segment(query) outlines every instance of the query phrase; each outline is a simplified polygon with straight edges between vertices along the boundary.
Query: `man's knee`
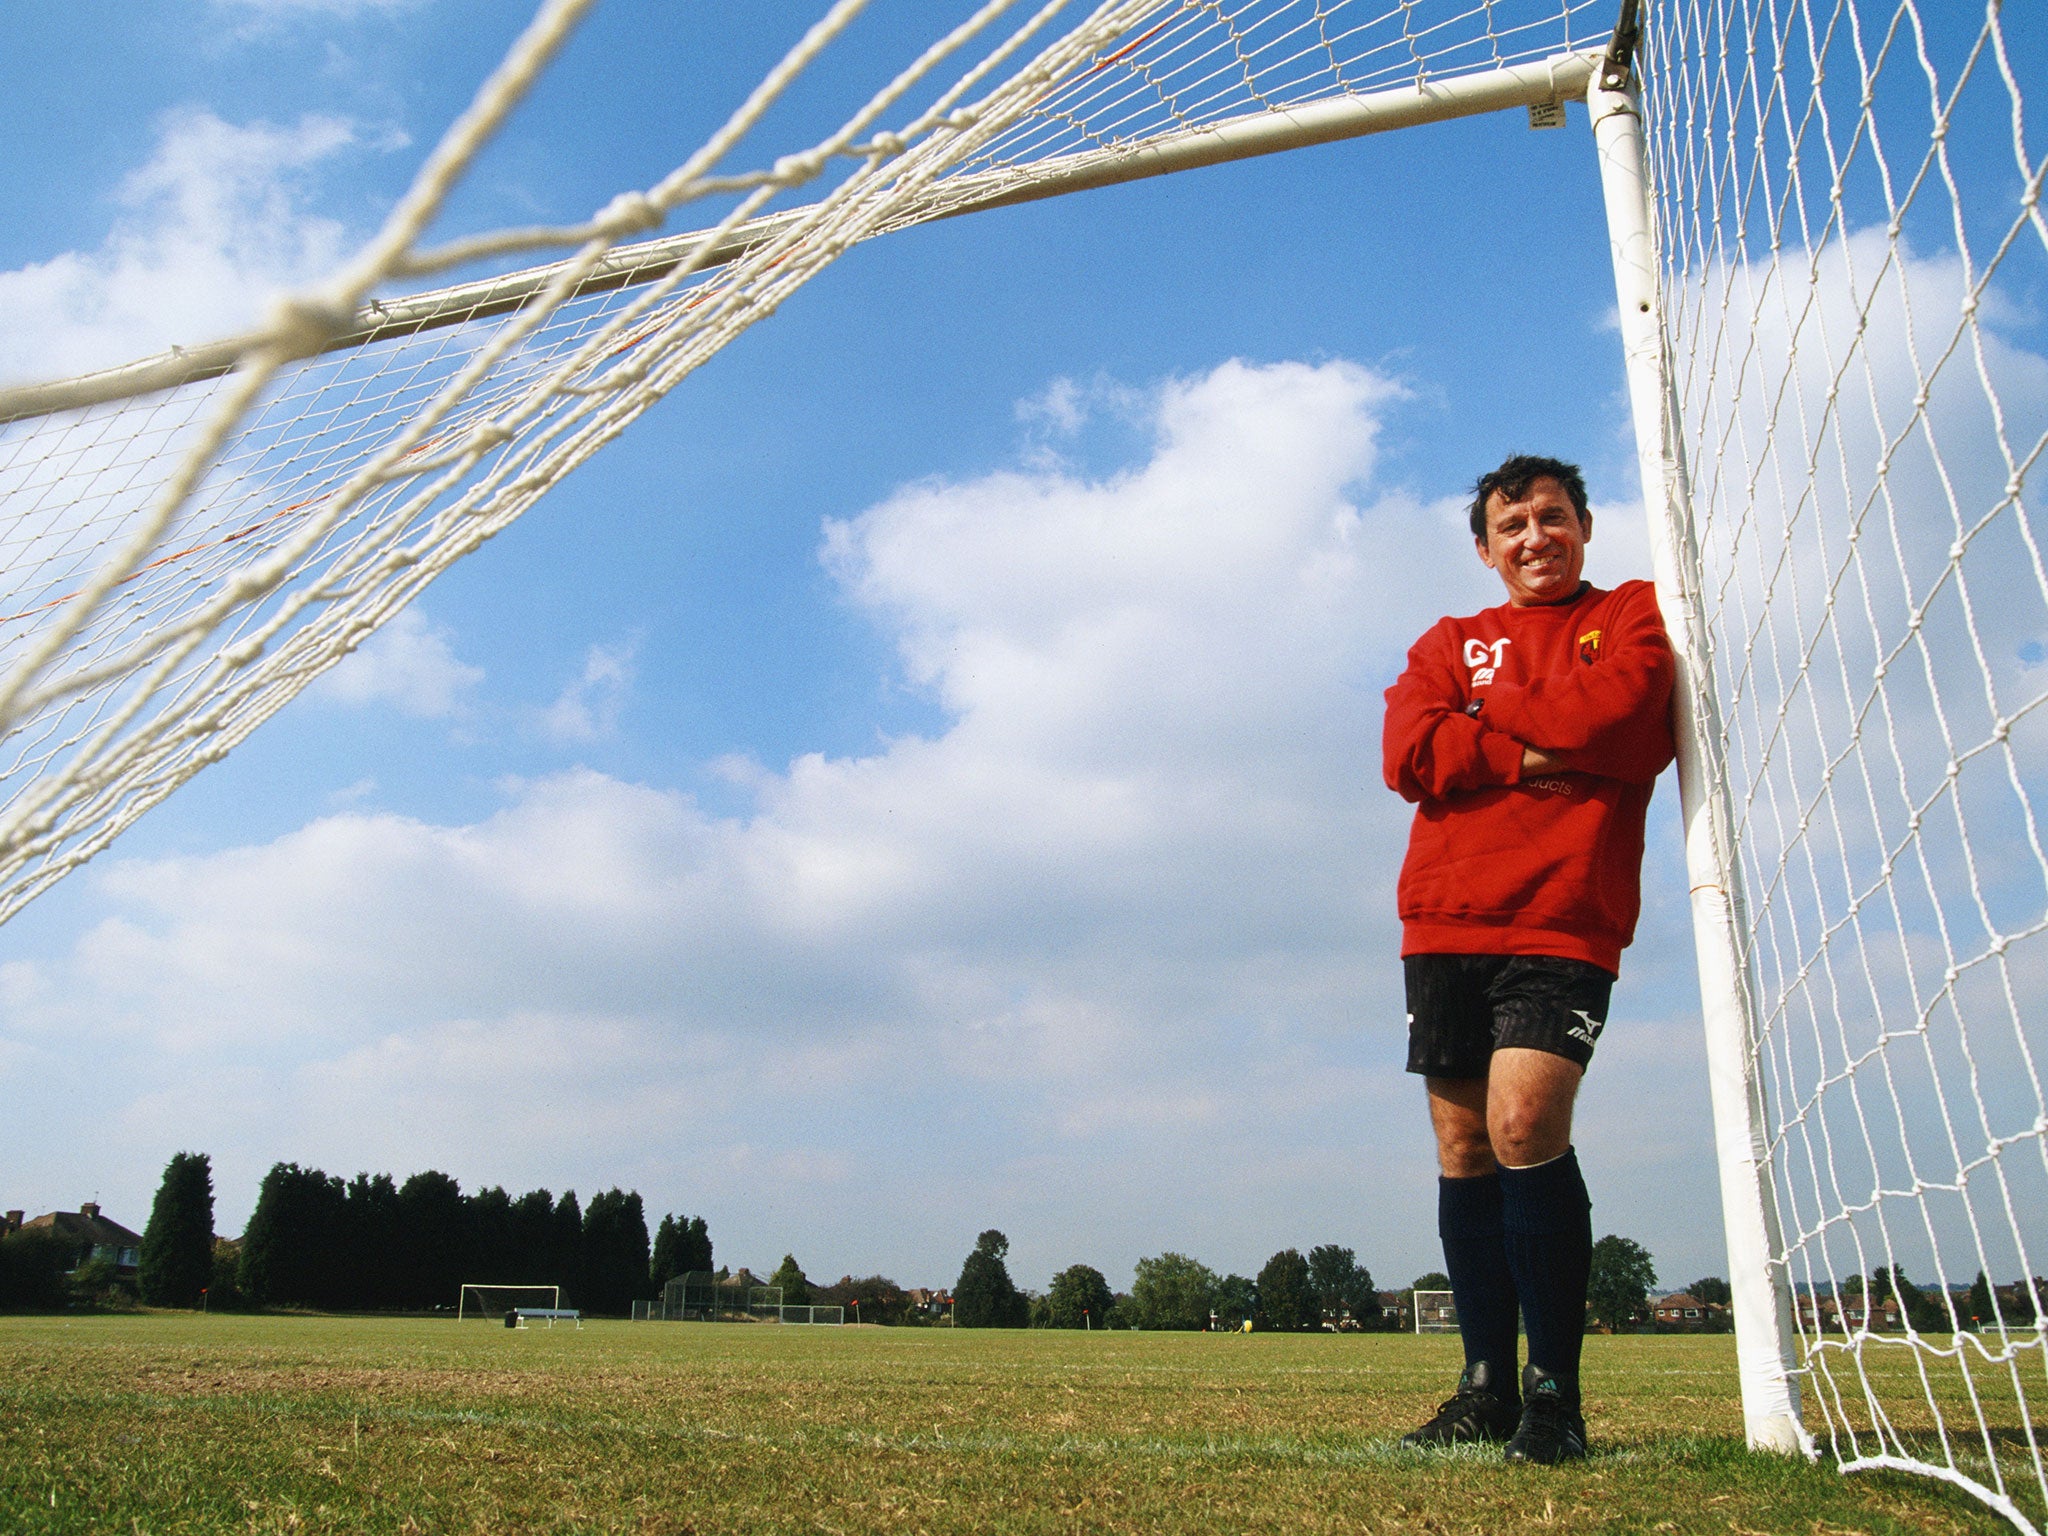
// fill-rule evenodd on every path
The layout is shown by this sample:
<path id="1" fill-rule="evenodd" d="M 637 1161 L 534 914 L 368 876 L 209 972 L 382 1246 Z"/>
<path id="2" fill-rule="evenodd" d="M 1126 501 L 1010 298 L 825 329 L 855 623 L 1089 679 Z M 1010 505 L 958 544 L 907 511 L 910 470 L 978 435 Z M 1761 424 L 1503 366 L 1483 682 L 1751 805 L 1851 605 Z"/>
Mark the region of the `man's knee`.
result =
<path id="1" fill-rule="evenodd" d="M 1495 1160 L 1488 1125 L 1487 1088 L 1486 1079 L 1452 1079 L 1432 1078 L 1428 1080 L 1432 1124 L 1437 1145 L 1440 1170 L 1448 1178 L 1480 1177 L 1493 1171 Z"/>
<path id="2" fill-rule="evenodd" d="M 1492 1154 L 1501 1163 L 1511 1167 L 1524 1167 L 1545 1162 L 1563 1154 L 1571 1141 L 1571 1116 L 1569 1102 L 1562 1106 L 1511 1100 L 1503 1103 L 1489 1119 L 1489 1138 Z"/>
<path id="3" fill-rule="evenodd" d="M 1571 1143 L 1572 1111 L 1582 1070 L 1570 1060 L 1531 1050 L 1497 1051 L 1487 1104 L 1487 1131 L 1493 1154 L 1501 1163 L 1514 1167 L 1530 1166 L 1561 1156 Z"/>
<path id="4" fill-rule="evenodd" d="M 1494 1171 L 1496 1164 L 1495 1148 L 1483 1125 L 1472 1133 L 1447 1134 L 1440 1126 L 1437 1137 L 1440 1172 L 1447 1178 L 1464 1178 L 1481 1177 Z"/>

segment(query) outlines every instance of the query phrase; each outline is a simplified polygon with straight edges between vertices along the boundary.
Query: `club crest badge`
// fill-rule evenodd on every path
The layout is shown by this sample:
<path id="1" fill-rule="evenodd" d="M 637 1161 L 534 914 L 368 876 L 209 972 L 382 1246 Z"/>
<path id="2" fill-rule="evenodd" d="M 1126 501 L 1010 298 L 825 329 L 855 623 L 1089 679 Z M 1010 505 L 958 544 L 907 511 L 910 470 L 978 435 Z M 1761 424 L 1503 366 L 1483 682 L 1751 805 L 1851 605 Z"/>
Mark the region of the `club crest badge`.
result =
<path id="1" fill-rule="evenodd" d="M 1592 664 L 1598 659 L 1602 637 L 1602 630 L 1596 628 L 1588 631 L 1577 638 L 1578 657 L 1583 663 Z"/>

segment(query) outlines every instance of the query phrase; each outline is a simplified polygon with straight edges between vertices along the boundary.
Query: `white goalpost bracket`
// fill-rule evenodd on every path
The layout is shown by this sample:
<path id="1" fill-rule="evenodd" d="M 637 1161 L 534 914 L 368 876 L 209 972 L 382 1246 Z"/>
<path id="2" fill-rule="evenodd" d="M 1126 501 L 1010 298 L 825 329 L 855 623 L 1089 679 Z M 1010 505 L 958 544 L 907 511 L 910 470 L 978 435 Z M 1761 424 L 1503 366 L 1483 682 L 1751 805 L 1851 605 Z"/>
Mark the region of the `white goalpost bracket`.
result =
<path id="1" fill-rule="evenodd" d="M 1771 1266 L 1780 1249 L 1775 1193 L 1768 1177 L 1762 1093 L 1755 1062 L 1753 1012 L 1741 956 L 1743 920 L 1701 592 L 1701 565 L 1692 520 L 1690 488 L 1664 339 L 1644 140 L 1637 98 L 1626 79 L 1614 90 L 1596 73 L 1586 89 L 1602 180 L 1630 400 L 1658 598 L 1675 654 L 1674 720 L 1678 775 L 1746 1435 L 1751 1448 L 1814 1456 L 1814 1441 L 1802 1425 L 1789 1285 Z"/>

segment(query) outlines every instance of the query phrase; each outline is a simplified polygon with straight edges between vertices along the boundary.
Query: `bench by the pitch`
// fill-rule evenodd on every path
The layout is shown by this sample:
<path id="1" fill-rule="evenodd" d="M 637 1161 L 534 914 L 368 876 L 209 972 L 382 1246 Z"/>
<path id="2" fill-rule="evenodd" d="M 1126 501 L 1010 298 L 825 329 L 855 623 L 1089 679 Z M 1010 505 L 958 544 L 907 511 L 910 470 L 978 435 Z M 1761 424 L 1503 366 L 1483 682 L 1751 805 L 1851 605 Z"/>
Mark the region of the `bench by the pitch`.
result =
<path id="1" fill-rule="evenodd" d="M 572 1321 L 580 1329 L 580 1309 L 553 1307 L 517 1307 L 507 1310 L 506 1327 L 527 1327 L 529 1320 L 546 1319 L 550 1328 L 558 1321 Z"/>

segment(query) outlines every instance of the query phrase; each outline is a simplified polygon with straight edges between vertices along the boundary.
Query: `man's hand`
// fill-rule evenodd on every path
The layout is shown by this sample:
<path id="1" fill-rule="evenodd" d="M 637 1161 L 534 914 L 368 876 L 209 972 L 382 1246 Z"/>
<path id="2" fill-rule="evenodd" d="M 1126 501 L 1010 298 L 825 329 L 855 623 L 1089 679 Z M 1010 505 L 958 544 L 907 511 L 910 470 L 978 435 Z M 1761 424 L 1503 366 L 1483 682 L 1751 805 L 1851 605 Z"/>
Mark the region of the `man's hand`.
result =
<path id="1" fill-rule="evenodd" d="M 1521 777 L 1524 781 L 1537 776 L 1572 771 L 1572 766 L 1567 754 L 1547 751 L 1525 745 L 1522 754 Z"/>

